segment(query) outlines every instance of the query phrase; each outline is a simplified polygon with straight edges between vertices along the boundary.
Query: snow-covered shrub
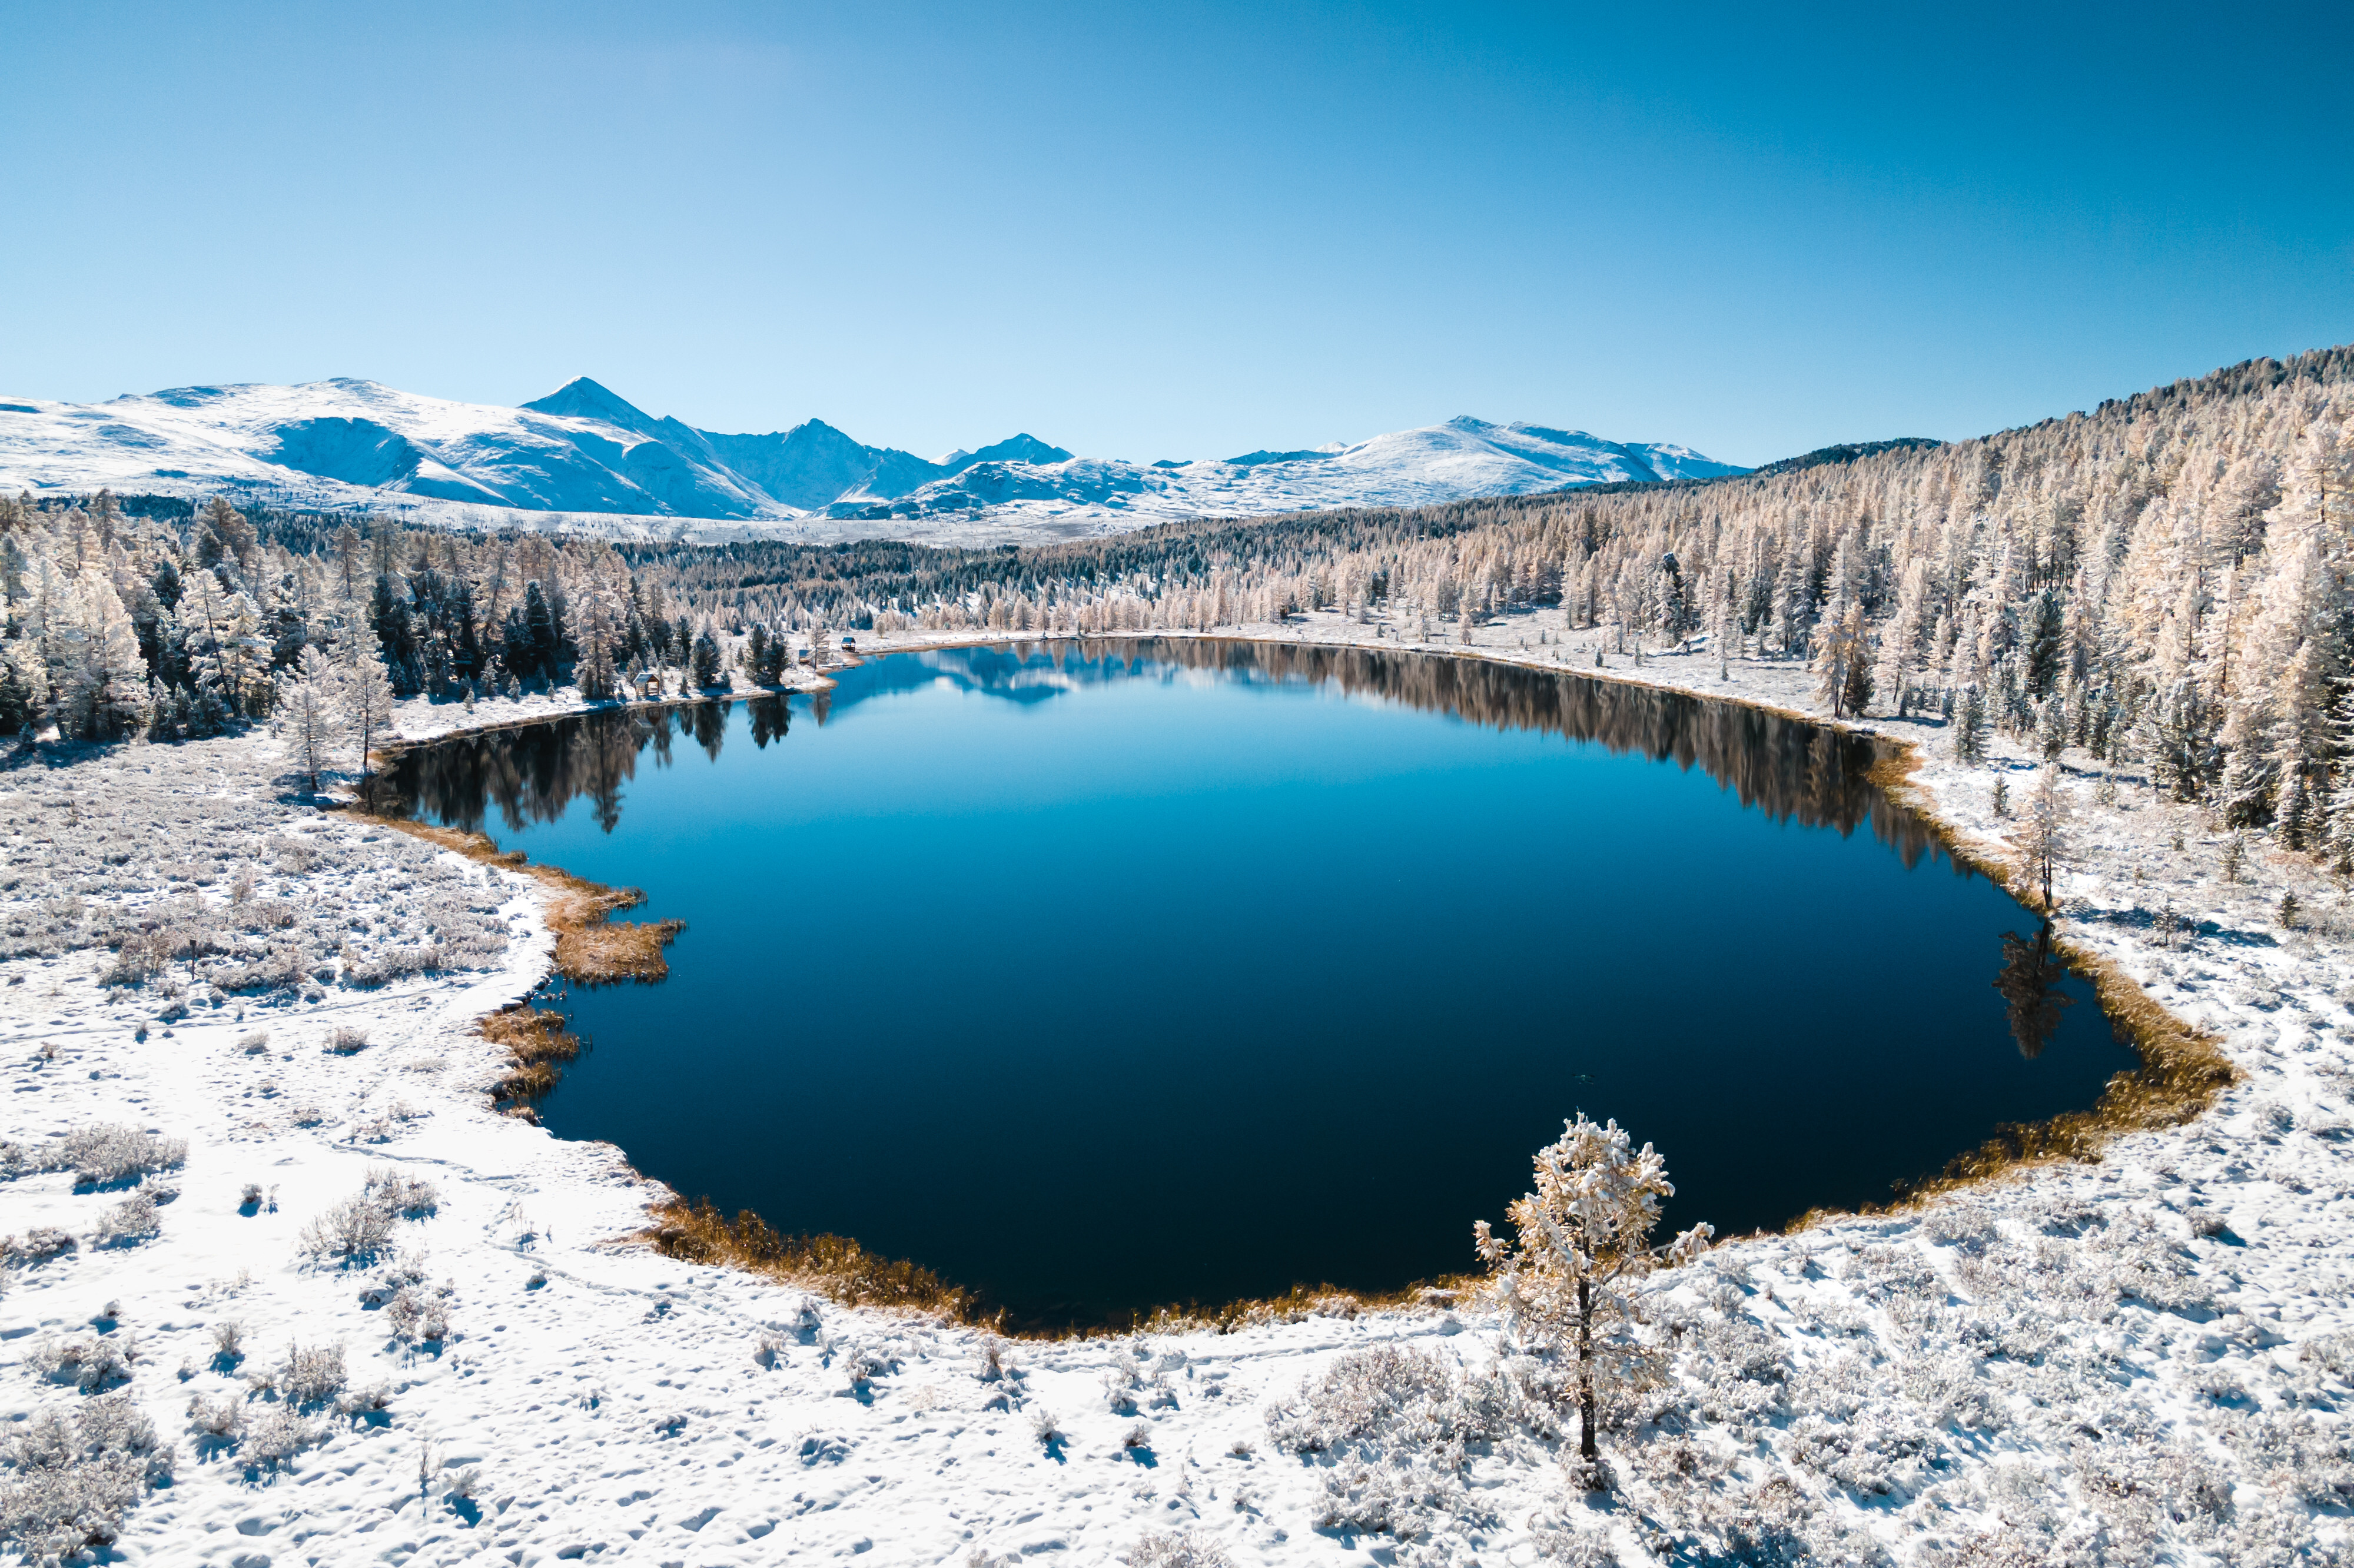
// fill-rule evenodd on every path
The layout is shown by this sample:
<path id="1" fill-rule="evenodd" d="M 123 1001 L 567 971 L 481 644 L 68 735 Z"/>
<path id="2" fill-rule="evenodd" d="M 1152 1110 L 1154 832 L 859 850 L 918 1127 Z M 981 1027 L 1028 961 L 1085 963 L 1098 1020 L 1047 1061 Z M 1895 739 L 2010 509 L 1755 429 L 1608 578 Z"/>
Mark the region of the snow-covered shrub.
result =
<path id="1" fill-rule="evenodd" d="M 209 978 L 221 991 L 295 990 L 313 966 L 313 957 L 309 946 L 298 938 L 270 938 L 259 953 L 246 953 L 242 962 L 214 969 Z"/>
<path id="2" fill-rule="evenodd" d="M 1434 1351 L 1385 1343 L 1340 1356 L 1320 1378 L 1305 1383 L 1292 1400 L 1270 1405 L 1267 1418 L 1272 1443 L 1285 1451 L 1328 1456 L 1319 1528 L 1386 1531 L 1405 1540 L 1426 1531 L 1431 1516 L 1457 1506 L 1468 1446 L 1500 1436 L 1503 1424 L 1499 1403 L 1490 1389 L 1468 1391 L 1449 1361 Z"/>
<path id="3" fill-rule="evenodd" d="M 113 1383 L 129 1381 L 136 1353 L 135 1342 L 110 1335 L 88 1334 L 59 1338 L 43 1333 L 26 1354 L 25 1364 L 38 1376 L 52 1382 L 70 1382 L 86 1393 L 101 1392 Z"/>
<path id="4" fill-rule="evenodd" d="M 431 1181 L 406 1176 L 391 1166 L 376 1166 L 367 1173 L 366 1190 L 368 1196 L 389 1213 L 403 1218 L 421 1218 L 435 1213 L 438 1207 L 438 1192 Z"/>
<path id="5" fill-rule="evenodd" d="M 450 1330 L 449 1311 L 446 1298 L 440 1294 L 414 1284 L 400 1287 L 383 1308 L 394 1339 L 406 1342 L 438 1343 L 447 1339 Z"/>
<path id="6" fill-rule="evenodd" d="M 302 1450 L 317 1443 L 323 1435 L 321 1426 L 300 1416 L 291 1404 L 267 1404 L 249 1417 L 241 1453 L 248 1462 L 262 1467 L 276 1467 Z"/>
<path id="7" fill-rule="evenodd" d="M 242 1435 L 246 1414 L 246 1402 L 229 1393 L 210 1399 L 200 1393 L 192 1397 L 188 1409 L 189 1429 L 204 1441 L 218 1445 L 233 1444 Z"/>
<path id="8" fill-rule="evenodd" d="M 2299 1361 L 2318 1365 L 2345 1383 L 2354 1383 L 2354 1333 L 2342 1332 L 2317 1336 L 2304 1342 L 2299 1351 Z"/>
<path id="9" fill-rule="evenodd" d="M 304 1128 L 314 1127 L 322 1124 L 325 1118 L 323 1109 L 313 1102 L 305 1101 L 295 1104 L 290 1111 L 290 1118 L 293 1126 Z"/>
<path id="10" fill-rule="evenodd" d="M 1620 1562 L 1605 1535 L 1596 1531 L 1540 1526 L 1532 1532 L 1541 1563 L 1561 1568 L 1620 1568 Z"/>
<path id="11" fill-rule="evenodd" d="M 2213 1288 L 2199 1277 L 2191 1261 L 2179 1250 L 2153 1237 L 2128 1239 L 2120 1247 L 2120 1256 L 2110 1271 L 2109 1282 L 2118 1298 L 2138 1300 L 2162 1311 L 2207 1310 L 2213 1306 Z"/>
<path id="12" fill-rule="evenodd" d="M 345 1354 L 342 1343 L 305 1347 L 296 1342 L 291 1343 L 276 1381 L 278 1387 L 287 1399 L 306 1407 L 323 1404 L 345 1386 L 346 1376 Z"/>
<path id="13" fill-rule="evenodd" d="M 303 1251 L 320 1258 L 337 1257 L 355 1261 L 371 1258 L 388 1245 L 398 1221 L 397 1214 L 376 1201 L 372 1192 L 366 1192 L 339 1201 L 306 1224 L 299 1245 Z"/>
<path id="14" fill-rule="evenodd" d="M 69 1413 L 54 1407 L 44 1410 L 0 1442 L 0 1466 L 7 1473 L 0 1484 L 0 1546 L 12 1546 L 29 1559 L 55 1558 L 116 1540 L 123 1515 L 153 1485 L 171 1475 L 171 1451 L 159 1444 L 153 1425 L 123 1392 L 86 1401 Z"/>
<path id="15" fill-rule="evenodd" d="M 786 1342 L 782 1337 L 772 1332 L 764 1332 L 758 1336 L 752 1356 L 753 1362 L 764 1370 L 772 1370 L 785 1355 Z"/>
<path id="16" fill-rule="evenodd" d="M 1783 1340 L 1747 1317 L 1738 1315 L 1703 1319 L 1686 1340 L 1686 1374 L 1696 1389 L 1692 1401 L 1702 1418 L 1741 1428 L 1756 1422 L 1771 1420 L 1784 1404 L 1790 1370 Z"/>
<path id="17" fill-rule="evenodd" d="M 1950 1200 L 1932 1206 L 1923 1216 L 1919 1227 L 1922 1236 L 1933 1244 L 1952 1246 L 1967 1253 L 1980 1253 L 1999 1236 L 1994 1216 L 1979 1202 Z"/>
<path id="18" fill-rule="evenodd" d="M 169 968 L 176 948 L 185 948 L 186 943 L 174 933 L 162 928 L 130 929 L 118 934 L 113 942 L 116 951 L 115 959 L 101 977 L 101 985 L 129 988 L 136 987 Z"/>
<path id="19" fill-rule="evenodd" d="M 1114 1414 L 1134 1414 L 1136 1408 L 1134 1392 L 1141 1381 L 1131 1364 L 1121 1361 L 1105 1369 L 1100 1379 L 1106 1408 Z"/>
<path id="20" fill-rule="evenodd" d="M 841 1348 L 834 1368 L 843 1375 L 850 1389 L 854 1392 L 875 1378 L 886 1375 L 896 1369 L 894 1361 L 881 1351 L 854 1343 Z"/>
<path id="21" fill-rule="evenodd" d="M 0 1257 L 9 1262 L 39 1264 L 75 1249 L 79 1243 L 70 1234 L 56 1227 L 37 1226 L 29 1230 L 21 1237 L 0 1238 Z"/>
<path id="22" fill-rule="evenodd" d="M 2315 1508 L 2344 1507 L 2354 1496 L 2354 1441 L 2319 1424 L 2311 1412 L 2259 1411 L 2223 1428 L 2224 1442 L 2247 1469 L 2269 1488 Z"/>
<path id="23" fill-rule="evenodd" d="M 339 1413 L 348 1417 L 356 1417 L 382 1412 L 389 1407 L 393 1395 L 390 1384 L 379 1383 L 362 1389 L 348 1391 L 335 1402 Z"/>
<path id="24" fill-rule="evenodd" d="M 212 1335 L 216 1348 L 214 1365 L 224 1370 L 234 1367 L 242 1357 L 243 1326 L 235 1319 L 224 1319 L 213 1325 Z"/>
<path id="25" fill-rule="evenodd" d="M 1059 1421 L 1051 1411 L 1042 1405 L 1032 1408 L 1029 1419 L 1034 1438 L 1050 1451 L 1060 1443 L 1067 1442 L 1067 1435 Z"/>
<path id="26" fill-rule="evenodd" d="M 0 1175 L 16 1176 L 39 1171 L 72 1170 L 79 1184 L 110 1185 L 146 1172 L 178 1166 L 185 1162 L 187 1147 L 186 1139 L 171 1139 L 124 1125 L 98 1123 L 74 1129 L 39 1145 L 0 1144 Z"/>
<path id="27" fill-rule="evenodd" d="M 408 975 L 439 970 L 445 966 L 443 950 L 438 943 L 413 947 L 387 947 L 366 953 L 346 942 L 341 951 L 344 977 L 346 983 L 362 988 L 376 988 Z"/>
<path id="28" fill-rule="evenodd" d="M 155 1192 L 143 1188 L 102 1213 L 95 1227 L 94 1239 L 101 1246 L 144 1239 L 160 1233 Z"/>
<path id="29" fill-rule="evenodd" d="M 1232 1568 L 1233 1560 L 1215 1539 L 1198 1530 L 1150 1533 L 1119 1557 L 1119 1561 L 1132 1568 Z"/>
<path id="30" fill-rule="evenodd" d="M 1883 1304 L 1895 1298 L 1906 1296 L 1932 1298 L 1945 1295 L 1945 1288 L 1935 1270 L 1914 1247 L 1900 1244 L 1876 1244 L 1865 1246 L 1858 1256 L 1865 1299 Z"/>
<path id="31" fill-rule="evenodd" d="M 368 1043 L 368 1035 L 366 1030 L 352 1026 L 338 1025 L 330 1031 L 325 1043 L 325 1049 L 333 1054 L 352 1054 L 365 1049 Z"/>
<path id="32" fill-rule="evenodd" d="M 1906 1405 L 1894 1402 L 1876 1402 L 1841 1416 L 1809 1410 L 1790 1426 L 1790 1452 L 1800 1464 L 1849 1490 L 1868 1495 L 1912 1494 L 1925 1483 L 1935 1437 Z"/>

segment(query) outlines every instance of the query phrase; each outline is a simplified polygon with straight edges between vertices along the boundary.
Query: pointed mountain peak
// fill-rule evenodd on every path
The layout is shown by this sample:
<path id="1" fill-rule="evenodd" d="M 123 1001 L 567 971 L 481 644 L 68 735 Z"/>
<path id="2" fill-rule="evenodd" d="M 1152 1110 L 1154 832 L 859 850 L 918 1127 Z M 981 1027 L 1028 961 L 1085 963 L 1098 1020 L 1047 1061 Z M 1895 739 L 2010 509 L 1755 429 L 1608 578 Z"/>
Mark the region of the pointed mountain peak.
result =
<path id="1" fill-rule="evenodd" d="M 970 455 L 972 461 L 1015 461 L 1039 464 L 1048 464 L 1070 460 L 1074 454 L 1023 432 L 984 447 Z"/>
<path id="2" fill-rule="evenodd" d="M 626 429 L 640 429 L 657 422 L 645 413 L 592 378 L 579 376 L 545 397 L 522 404 L 525 409 L 560 416 L 599 419 Z"/>

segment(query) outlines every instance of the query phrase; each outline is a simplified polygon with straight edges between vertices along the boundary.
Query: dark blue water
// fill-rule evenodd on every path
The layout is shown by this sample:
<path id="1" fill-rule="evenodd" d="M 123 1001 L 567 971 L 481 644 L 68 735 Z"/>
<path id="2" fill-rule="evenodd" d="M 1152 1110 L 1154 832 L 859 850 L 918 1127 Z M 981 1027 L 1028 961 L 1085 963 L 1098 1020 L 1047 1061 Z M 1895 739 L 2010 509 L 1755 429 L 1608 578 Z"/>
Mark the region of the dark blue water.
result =
<path id="1" fill-rule="evenodd" d="M 884 658 L 846 673 L 831 696 L 578 719 L 414 750 L 396 776 L 416 810 L 593 879 L 647 889 L 646 916 L 687 919 L 666 983 L 572 992 L 567 1007 L 594 1044 L 540 1107 L 559 1134 L 614 1140 L 649 1175 L 788 1230 L 844 1233 L 1044 1320 L 1279 1292 L 1298 1281 L 1381 1288 L 1474 1266 L 1469 1229 L 1527 1188 L 1530 1155 L 1580 1108 L 1658 1144 L 1680 1189 L 1668 1220 L 1734 1231 L 1780 1224 L 1808 1207 L 1878 1201 L 2012 1122 L 2091 1106 L 2109 1075 L 2132 1065 L 2083 983 L 2010 964 L 2022 1041 L 1994 983 L 2037 925 L 2007 894 L 1940 858 L 1920 823 L 1868 782 L 1872 743 L 1748 709 L 1460 660 L 1148 641 L 1041 652 L 977 650 Z"/>

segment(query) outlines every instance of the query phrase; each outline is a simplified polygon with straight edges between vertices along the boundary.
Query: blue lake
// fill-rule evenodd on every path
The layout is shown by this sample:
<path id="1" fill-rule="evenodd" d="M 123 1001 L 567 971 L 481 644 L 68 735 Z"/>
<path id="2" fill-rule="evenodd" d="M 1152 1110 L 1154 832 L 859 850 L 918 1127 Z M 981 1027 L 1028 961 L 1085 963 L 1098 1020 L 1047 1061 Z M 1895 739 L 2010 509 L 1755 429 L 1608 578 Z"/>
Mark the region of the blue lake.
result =
<path id="1" fill-rule="evenodd" d="M 1658 1145 L 1678 1186 L 1668 1224 L 1776 1227 L 1808 1208 L 1877 1202 L 2011 1123 L 2090 1107 L 2111 1074 L 2135 1066 L 2081 981 L 2010 967 L 2012 1008 L 1995 984 L 2037 920 L 1999 888 L 1945 860 L 1921 822 L 1870 783 L 1875 743 L 1751 709 L 1479 662 L 1219 642 L 1142 641 L 890 655 L 846 671 L 830 694 L 577 718 L 412 749 L 393 775 L 410 809 L 598 881 L 645 888 L 643 916 L 686 919 L 666 982 L 573 991 L 559 1004 L 593 1044 L 539 1108 L 558 1134 L 615 1141 L 646 1174 L 789 1232 L 834 1232 L 979 1288 L 1030 1322 L 1097 1321 L 1155 1305 L 1278 1294 L 1298 1281 L 1380 1289 L 1474 1267 L 1470 1229 L 1527 1188 L 1530 1155 L 1580 1108 Z"/>

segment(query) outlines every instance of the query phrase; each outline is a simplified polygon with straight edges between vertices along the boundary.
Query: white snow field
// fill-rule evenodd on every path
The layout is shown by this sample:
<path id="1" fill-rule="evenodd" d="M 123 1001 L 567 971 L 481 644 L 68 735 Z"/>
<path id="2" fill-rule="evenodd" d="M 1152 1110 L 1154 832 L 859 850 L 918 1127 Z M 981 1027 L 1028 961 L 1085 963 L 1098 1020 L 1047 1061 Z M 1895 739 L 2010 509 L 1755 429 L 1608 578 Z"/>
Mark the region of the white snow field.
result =
<path id="1" fill-rule="evenodd" d="M 154 493 L 200 497 L 220 493 L 285 507 L 387 513 L 422 524 L 547 528 L 642 538 L 840 540 L 889 536 L 940 544 L 996 544 L 1108 533 L 1195 515 L 1253 515 L 1336 505 L 1406 505 L 1597 482 L 1705 477 L 1744 471 L 1673 444 L 1611 442 L 1585 433 L 1467 418 L 1309 451 L 1258 451 L 1223 461 L 1144 462 L 1082 458 L 1025 434 L 931 461 L 898 450 L 870 448 L 814 418 L 781 433 L 726 436 L 651 416 L 585 376 L 516 409 L 416 396 L 365 380 L 186 387 L 84 405 L 0 397 L 0 492 Z"/>
<path id="2" fill-rule="evenodd" d="M 528 991 L 550 963 L 537 884 L 302 802 L 277 740 L 252 736 L 101 751 L 48 747 L 1 770 L 0 1078 L 5 1078 L 0 1371 L 0 1523 L 21 1531 L 80 1505 L 58 1545 L 112 1535 L 108 1560 L 143 1563 L 770 1563 L 860 1557 L 885 1563 L 1865 1563 L 2264 1564 L 2345 1560 L 2354 1345 L 2354 1058 L 2345 902 L 2307 863 L 2254 858 L 2229 883 L 2206 822 L 2128 782 L 2114 811 L 2076 775 L 2080 848 L 2063 885 L 2067 936 L 2115 959 L 2179 1016 L 2215 1033 L 2245 1077 L 2190 1125 L 2118 1137 L 2098 1162 L 2022 1169 L 1902 1214 L 1829 1219 L 1797 1234 L 1738 1240 L 1648 1282 L 1646 1338 L 1668 1360 L 1603 1439 L 1616 1489 L 1575 1490 L 1561 1460 L 1575 1445 L 1556 1371 L 1514 1351 L 1478 1298 L 1369 1311 L 1345 1301 L 1238 1329 L 1012 1345 L 998 1376 L 985 1333 L 668 1259 L 631 1239 L 660 1192 L 610 1147 L 563 1142 L 486 1103 L 499 1064 L 472 1022 Z M 1807 709 L 1800 673 L 1688 653 L 1606 673 Z M 211 925 L 214 958 L 111 989 L 102 936 L 163 906 L 174 931 Z M 1593 640 L 1543 610 L 1436 653 L 1591 668 Z M 1921 797 L 1964 837 L 1997 849 L 1989 768 L 1960 768 L 1925 739 Z M 1324 614 L 1242 636 L 1371 642 L 1379 629 Z M 1312 1225 L 1319 1204 L 1350 1201 L 1344 1177 L 1324 1193 L 1267 1193 Z M 2164 906 L 2197 922 L 2180 938 L 2124 913 Z M 422 734 L 467 716 L 418 703 L 403 727 Z M 2282 929 L 2274 912 L 2297 888 L 2308 928 Z"/>

